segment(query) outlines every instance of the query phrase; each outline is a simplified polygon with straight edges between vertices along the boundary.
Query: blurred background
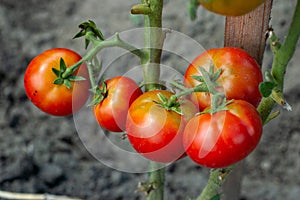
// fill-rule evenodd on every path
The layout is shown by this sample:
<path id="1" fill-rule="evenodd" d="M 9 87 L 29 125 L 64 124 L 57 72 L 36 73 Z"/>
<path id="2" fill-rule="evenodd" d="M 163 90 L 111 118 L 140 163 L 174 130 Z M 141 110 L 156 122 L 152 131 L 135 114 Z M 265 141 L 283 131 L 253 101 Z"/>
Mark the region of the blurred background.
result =
<path id="1" fill-rule="evenodd" d="M 130 16 L 130 7 L 140 1 L 111 0 L 113 1 L 95 0 L 78 1 L 74 0 L 0 0 L 0 179 L 0 190 L 15 192 L 38 193 L 47 193 L 71 196 L 89 200 L 110 199 L 143 199 L 144 194 L 136 191 L 138 182 L 147 180 L 147 174 L 136 174 L 122 172 L 108 167 L 97 160 L 87 151 L 78 136 L 72 117 L 59 118 L 46 115 L 33 106 L 26 97 L 23 85 L 23 77 L 26 67 L 32 58 L 46 49 L 57 47 L 64 47 L 72 49 L 84 55 L 84 43 L 83 39 L 71 40 L 78 30 L 78 24 L 89 19 L 94 20 L 107 39 L 116 32 L 121 32 L 142 26 L 142 18 Z M 248 200 L 294 200 L 299 199 L 300 189 L 300 179 L 299 175 L 300 167 L 300 100 L 300 78 L 300 48 L 298 48 L 288 67 L 286 78 L 286 87 L 285 94 L 294 111 L 289 112 L 276 107 L 282 114 L 266 126 L 263 137 L 258 147 L 245 161 L 245 172 L 242 184 L 241 199 Z M 198 18 L 194 21 L 190 20 L 186 13 L 187 1 L 175 0 L 165 0 L 163 19 L 163 26 L 180 32 L 194 39 L 206 49 L 223 46 L 223 39 L 225 18 L 211 13 L 201 8 L 198 11 Z M 165 195 L 167 199 L 184 199 L 197 196 L 206 183 L 209 170 L 198 166 L 186 158 L 167 167 Z M 297 0 L 290 0 L 284 1 L 274 0 L 272 13 L 271 24 L 278 36 L 283 39 L 287 32 L 295 5 Z M 272 63 L 272 55 L 269 47 L 266 47 L 263 65 L 263 69 L 269 68 Z M 172 56 L 165 56 L 165 62 L 171 65 L 175 62 Z M 182 44 L 181 48 L 191 51 L 190 46 Z M 128 65 L 126 60 L 123 65 Z"/>

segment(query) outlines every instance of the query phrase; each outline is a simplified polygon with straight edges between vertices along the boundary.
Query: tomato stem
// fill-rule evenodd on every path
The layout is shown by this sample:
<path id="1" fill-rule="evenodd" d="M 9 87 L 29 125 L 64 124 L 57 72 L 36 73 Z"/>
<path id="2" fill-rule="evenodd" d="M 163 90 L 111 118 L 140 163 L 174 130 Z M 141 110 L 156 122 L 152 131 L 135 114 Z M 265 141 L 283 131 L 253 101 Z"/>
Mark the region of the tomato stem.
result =
<path id="1" fill-rule="evenodd" d="M 163 200 L 164 198 L 164 191 L 165 173 L 165 166 L 159 163 L 150 161 L 150 168 L 149 179 L 149 183 L 155 185 L 155 188 L 149 192 L 146 198 L 148 200 Z"/>
<path id="2" fill-rule="evenodd" d="M 146 91 L 157 89 L 159 81 L 160 75 L 160 66 L 161 58 L 163 43 L 165 38 L 165 34 L 162 30 L 162 18 L 163 0 L 142 0 L 142 4 L 147 4 L 151 10 L 148 15 L 144 15 L 144 40 L 145 46 L 144 48 L 148 56 L 148 60 L 142 60 L 141 62 L 143 66 L 143 72 L 145 87 Z"/>
<path id="3" fill-rule="evenodd" d="M 87 64 L 88 71 L 91 85 L 91 90 L 95 90 L 96 87 L 98 87 L 95 80 L 93 70 L 93 66 L 91 61 L 88 61 Z"/>
<path id="4" fill-rule="evenodd" d="M 144 51 L 146 52 L 146 56 L 140 61 L 143 66 L 143 77 L 146 91 L 153 90 L 157 89 L 159 87 L 160 69 L 160 65 L 162 50 L 164 39 L 164 34 L 161 29 L 162 25 L 162 18 L 163 0 L 142 0 L 141 3 L 148 8 L 142 12 L 146 12 L 144 16 L 144 44 L 145 42 Z M 149 182 L 154 183 L 159 186 L 156 190 L 151 190 L 147 196 L 147 200 L 163 200 L 164 196 L 164 185 L 165 167 L 157 168 L 157 166 L 161 164 L 154 162 L 150 162 Z"/>
<path id="5" fill-rule="evenodd" d="M 112 47 L 119 47 L 129 51 L 137 56 L 142 60 L 146 60 L 149 58 L 148 57 L 147 53 L 143 50 L 139 49 L 132 45 L 124 41 L 120 38 L 119 33 L 116 33 L 114 38 L 113 38 L 109 40 L 105 40 L 103 41 L 95 39 L 95 37 L 91 34 L 92 35 L 87 34 L 87 38 L 92 40 L 90 41 L 92 41 L 94 45 L 86 54 L 82 59 L 72 66 L 68 68 L 67 69 L 63 74 L 62 77 L 67 77 L 74 73 L 82 63 L 89 61 L 99 53 L 102 49 Z"/>
<path id="6" fill-rule="evenodd" d="M 219 193 L 219 189 L 224 183 L 226 179 L 231 172 L 234 168 L 234 166 L 231 166 L 226 168 L 220 169 L 213 169 L 211 170 L 209 180 L 207 184 L 203 190 L 201 194 L 197 199 L 198 200 L 210 200 Z"/>

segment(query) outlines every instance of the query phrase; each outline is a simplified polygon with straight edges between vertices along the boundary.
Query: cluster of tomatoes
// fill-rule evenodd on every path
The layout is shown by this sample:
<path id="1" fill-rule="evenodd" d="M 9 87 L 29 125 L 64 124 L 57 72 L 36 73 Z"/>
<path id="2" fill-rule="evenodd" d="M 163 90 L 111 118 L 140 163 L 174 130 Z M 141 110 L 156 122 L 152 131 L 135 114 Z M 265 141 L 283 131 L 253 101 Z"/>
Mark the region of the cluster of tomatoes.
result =
<path id="1" fill-rule="evenodd" d="M 184 82 L 185 88 L 193 88 L 205 83 L 198 78 L 203 75 L 200 68 L 207 70 L 212 66 L 221 72 L 215 81 L 218 86 L 217 90 L 223 93 L 227 101 L 222 108 L 211 111 L 211 94 L 207 92 L 193 92 L 188 96 L 176 97 L 174 92 L 166 90 L 155 90 L 143 92 L 137 83 L 129 77 L 119 76 L 106 80 L 97 88 L 94 99 L 93 111 L 96 119 L 101 127 L 113 132 L 126 132 L 129 141 L 137 152 L 151 160 L 166 163 L 175 161 L 188 155 L 194 161 L 200 165 L 213 168 L 225 167 L 243 159 L 255 148 L 259 141 L 262 133 L 262 123 L 256 107 L 260 101 L 261 97 L 258 87 L 262 79 L 261 71 L 255 60 L 243 50 L 236 48 L 219 48 L 209 50 L 198 56 L 188 67 L 185 74 Z M 68 72 L 68 68 L 78 62 L 81 58 L 76 52 L 62 48 L 55 48 L 44 52 L 33 59 L 26 70 L 24 78 L 24 84 L 27 96 L 36 106 L 46 113 L 58 116 L 66 116 L 78 111 L 86 102 L 90 94 L 90 81 L 87 66 L 82 63 L 73 73 Z"/>

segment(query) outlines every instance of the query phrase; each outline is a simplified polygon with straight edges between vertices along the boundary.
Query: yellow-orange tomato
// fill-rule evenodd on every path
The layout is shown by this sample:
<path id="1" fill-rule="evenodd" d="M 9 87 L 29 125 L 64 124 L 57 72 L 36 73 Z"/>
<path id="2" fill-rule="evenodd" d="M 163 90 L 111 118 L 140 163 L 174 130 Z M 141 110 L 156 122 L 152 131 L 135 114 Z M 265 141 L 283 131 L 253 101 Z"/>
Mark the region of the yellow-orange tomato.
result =
<path id="1" fill-rule="evenodd" d="M 253 10 L 266 1 L 264 0 L 198 0 L 198 3 L 207 9 L 215 13 L 227 16 L 236 16 L 243 15 Z"/>
<path id="2" fill-rule="evenodd" d="M 186 155 L 183 147 L 182 140 L 183 129 L 190 118 L 192 118 L 198 110 L 189 100 L 183 100 L 180 106 L 181 111 L 183 115 L 180 114 L 171 110 L 167 110 L 156 102 L 162 103 L 157 94 L 164 95 L 168 100 L 173 94 L 172 92 L 164 90 L 154 90 L 145 93 L 136 99 L 132 104 L 129 109 L 126 124 L 126 130 L 129 141 L 135 150 L 143 156 L 148 159 L 158 162 L 166 163 L 178 160 Z"/>

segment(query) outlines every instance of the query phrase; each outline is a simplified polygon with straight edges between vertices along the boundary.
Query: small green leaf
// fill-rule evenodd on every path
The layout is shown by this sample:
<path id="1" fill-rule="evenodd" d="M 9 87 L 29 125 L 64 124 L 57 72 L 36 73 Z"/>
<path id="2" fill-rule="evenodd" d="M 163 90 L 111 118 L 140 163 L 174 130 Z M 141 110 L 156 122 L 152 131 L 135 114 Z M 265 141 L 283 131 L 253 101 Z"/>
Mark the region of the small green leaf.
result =
<path id="1" fill-rule="evenodd" d="M 85 36 L 86 33 L 85 30 L 82 30 L 78 32 L 73 38 L 74 39 L 79 38 Z"/>
<path id="2" fill-rule="evenodd" d="M 82 22 L 78 27 L 82 29 L 86 29 L 89 25 L 89 22 Z"/>
<path id="3" fill-rule="evenodd" d="M 260 92 L 263 97 L 269 97 L 271 95 L 272 91 L 276 86 L 276 84 L 272 82 L 267 82 L 269 81 L 260 83 L 259 88 Z"/>

